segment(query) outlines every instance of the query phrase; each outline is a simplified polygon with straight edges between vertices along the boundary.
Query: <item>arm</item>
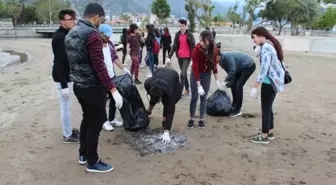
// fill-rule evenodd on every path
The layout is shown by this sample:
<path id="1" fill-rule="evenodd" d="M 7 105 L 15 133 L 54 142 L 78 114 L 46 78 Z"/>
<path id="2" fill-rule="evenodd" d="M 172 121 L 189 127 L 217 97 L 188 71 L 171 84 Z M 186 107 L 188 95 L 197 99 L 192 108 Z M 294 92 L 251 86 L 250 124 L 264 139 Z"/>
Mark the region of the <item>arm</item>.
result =
<path id="1" fill-rule="evenodd" d="M 104 63 L 104 58 L 102 49 L 103 47 L 103 43 L 101 38 L 98 32 L 92 32 L 88 37 L 88 39 L 86 45 L 89 53 L 89 57 L 91 61 L 91 64 L 98 77 L 98 78 L 103 85 L 109 90 L 114 91 L 112 92 L 116 91 L 116 90 L 115 86 L 108 73 L 106 67 Z"/>
<path id="2" fill-rule="evenodd" d="M 109 42 L 110 49 L 111 53 L 111 56 L 112 62 L 116 64 L 121 70 L 122 68 L 123 70 L 124 66 L 121 61 L 120 61 L 116 52 L 116 50 L 113 43 L 110 41 Z"/>
<path id="3" fill-rule="evenodd" d="M 193 60 L 192 69 L 193 75 L 195 78 L 197 82 L 197 85 L 200 85 L 200 81 L 199 66 L 199 54 L 197 54 L 201 51 L 197 51 L 199 50 L 195 48 L 194 50 L 193 48 L 192 55 L 192 62 Z"/>
<path id="4" fill-rule="evenodd" d="M 258 87 L 264 80 L 267 75 L 270 65 L 271 61 L 271 55 L 270 51 L 267 51 L 263 50 L 260 56 L 261 58 L 261 66 L 260 68 L 261 70 L 258 76 L 257 77 L 256 81 L 253 86 L 253 87 L 258 88 Z"/>
<path id="5" fill-rule="evenodd" d="M 226 77 L 225 82 L 227 82 L 227 85 L 225 85 L 229 88 L 233 85 L 236 79 L 236 63 L 234 57 L 229 55 L 229 56 L 223 58 L 227 64 L 227 72 L 228 76 Z"/>
<path id="6" fill-rule="evenodd" d="M 168 58 L 171 58 L 176 50 L 177 49 L 177 45 L 176 45 L 178 41 L 178 34 L 175 35 L 175 36 L 173 45 L 169 54 L 168 53 Z"/>
<path id="7" fill-rule="evenodd" d="M 54 59 L 55 71 L 57 75 L 58 79 L 59 78 L 62 89 L 64 89 L 68 88 L 67 84 L 67 80 L 70 72 L 69 67 L 68 61 L 66 53 L 64 41 L 65 41 L 65 36 L 61 35 L 63 36 L 55 36 L 52 41 L 52 45 L 53 51 L 55 57 Z"/>
<path id="8" fill-rule="evenodd" d="M 191 36 L 191 45 L 192 49 L 195 48 L 196 43 L 195 42 L 195 38 L 193 34 L 191 33 L 190 32 Z"/>
<path id="9" fill-rule="evenodd" d="M 218 66 L 217 68 L 218 61 L 217 63 L 218 57 L 218 49 L 216 50 L 215 51 L 213 69 L 214 76 L 216 81 L 219 80 L 218 73 Z"/>

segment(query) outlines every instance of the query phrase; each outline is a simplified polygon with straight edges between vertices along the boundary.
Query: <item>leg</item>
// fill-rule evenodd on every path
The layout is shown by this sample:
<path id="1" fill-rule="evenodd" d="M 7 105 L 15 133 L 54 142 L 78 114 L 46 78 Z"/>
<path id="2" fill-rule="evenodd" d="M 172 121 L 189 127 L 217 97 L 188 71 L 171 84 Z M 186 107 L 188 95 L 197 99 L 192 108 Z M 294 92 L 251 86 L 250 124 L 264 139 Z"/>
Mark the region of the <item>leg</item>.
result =
<path id="1" fill-rule="evenodd" d="M 206 109 L 206 101 L 207 95 L 210 89 L 211 79 L 211 73 L 203 73 L 205 74 L 201 74 L 201 84 L 205 92 L 206 93 L 202 96 L 200 98 L 201 103 L 200 104 L 200 119 L 203 120 L 204 118 L 205 113 Z"/>
<path id="2" fill-rule="evenodd" d="M 71 117 L 71 101 L 70 97 L 68 98 L 64 98 L 61 93 L 61 88 L 59 83 L 59 85 L 58 92 L 60 100 L 60 105 L 61 119 L 63 131 L 63 136 L 67 138 L 71 136 L 72 134 L 72 130 L 73 130 L 72 126 Z"/>
<path id="3" fill-rule="evenodd" d="M 139 64 L 141 64 L 142 60 L 143 50 L 144 49 L 140 48 L 140 53 L 139 60 Z"/>
<path id="4" fill-rule="evenodd" d="M 261 91 L 261 96 L 262 120 L 262 133 L 264 134 L 268 134 L 271 125 L 272 117 L 272 106 L 275 96 L 275 94 L 272 85 L 268 84 L 262 84 Z"/>
<path id="5" fill-rule="evenodd" d="M 237 90 L 237 84 L 235 83 L 233 83 L 231 87 L 232 97 L 233 98 L 232 105 L 232 109 L 235 109 L 236 105 L 236 100 L 237 92 L 236 88 Z"/>
<path id="6" fill-rule="evenodd" d="M 158 66 L 158 62 L 159 64 L 158 59 L 158 54 L 154 54 L 154 62 L 155 60 L 154 64 L 157 66 Z"/>
<path id="7" fill-rule="evenodd" d="M 181 79 L 183 78 L 184 78 L 184 84 L 185 90 L 189 92 L 189 83 L 187 73 L 190 63 L 190 59 L 184 59 L 183 61 L 182 68 Z M 183 80 L 181 80 L 181 84 L 183 84 L 182 81 Z"/>
<path id="8" fill-rule="evenodd" d="M 253 73 L 254 72 L 256 67 L 254 63 L 253 64 L 252 66 L 248 68 L 243 70 L 240 75 L 237 79 L 236 86 L 236 101 L 235 103 L 237 112 L 240 112 L 242 106 L 243 100 L 243 88 L 245 84 L 250 77 Z"/>
<path id="9" fill-rule="evenodd" d="M 165 65 L 165 61 L 167 49 L 165 48 L 163 48 L 163 65 Z"/>
<path id="10" fill-rule="evenodd" d="M 114 120 L 115 119 L 116 109 L 115 104 L 115 100 L 114 100 L 110 91 L 108 91 L 109 99 L 110 99 L 109 108 L 109 120 L 110 122 Z"/>
<path id="11" fill-rule="evenodd" d="M 126 50 L 124 48 L 122 51 L 123 56 L 122 54 L 122 62 L 124 65 L 126 54 Z M 124 47 L 126 47 L 125 45 Z"/>
<path id="12" fill-rule="evenodd" d="M 196 110 L 197 103 L 198 97 L 198 92 L 196 80 L 192 73 L 191 73 L 190 77 L 191 87 L 191 98 L 189 110 L 190 112 L 190 118 L 191 120 L 194 119 Z"/>
<path id="13" fill-rule="evenodd" d="M 132 66 L 135 66 L 133 68 L 135 79 L 139 80 L 138 79 L 139 73 L 139 61 L 138 63 L 139 59 L 139 56 L 132 56 Z"/>
<path id="14" fill-rule="evenodd" d="M 83 114 L 83 116 L 80 128 L 80 147 L 79 152 L 80 156 L 86 156 L 86 145 L 87 127 L 87 116 L 88 112 L 87 111 L 87 107 L 85 99 L 86 99 L 85 92 L 86 91 L 81 88 L 74 86 L 74 92 L 76 96 L 78 101 L 81 106 Z"/>

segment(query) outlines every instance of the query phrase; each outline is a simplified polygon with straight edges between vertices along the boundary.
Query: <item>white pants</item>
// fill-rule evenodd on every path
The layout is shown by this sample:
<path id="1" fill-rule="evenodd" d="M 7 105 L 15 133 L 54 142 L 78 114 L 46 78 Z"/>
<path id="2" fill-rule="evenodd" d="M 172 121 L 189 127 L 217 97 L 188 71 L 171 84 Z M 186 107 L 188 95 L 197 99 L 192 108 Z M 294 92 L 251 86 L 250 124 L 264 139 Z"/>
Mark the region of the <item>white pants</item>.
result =
<path id="1" fill-rule="evenodd" d="M 71 119 L 71 98 L 64 98 L 62 95 L 62 89 L 61 84 L 56 82 L 56 85 L 58 92 L 60 100 L 60 105 L 61 119 L 63 130 L 63 135 L 64 137 L 68 137 L 72 135 L 72 131 L 73 129 Z M 69 89 L 70 94 L 71 96 L 72 90 L 73 84 L 74 83 L 70 82 L 67 84 Z"/>

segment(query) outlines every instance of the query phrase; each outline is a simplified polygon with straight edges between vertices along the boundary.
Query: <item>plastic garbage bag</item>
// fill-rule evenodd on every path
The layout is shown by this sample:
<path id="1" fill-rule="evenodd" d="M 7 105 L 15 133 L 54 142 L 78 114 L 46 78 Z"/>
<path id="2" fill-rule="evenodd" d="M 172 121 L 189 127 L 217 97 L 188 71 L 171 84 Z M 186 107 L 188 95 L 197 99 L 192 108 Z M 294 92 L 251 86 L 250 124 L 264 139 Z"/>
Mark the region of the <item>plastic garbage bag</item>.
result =
<path id="1" fill-rule="evenodd" d="M 120 113 L 123 120 L 123 124 L 125 129 L 129 131 L 138 131 L 144 129 L 145 129 L 149 126 L 150 120 L 146 112 L 146 109 L 144 105 L 141 97 L 138 90 L 134 84 L 132 79 L 130 75 L 126 74 L 117 77 L 113 79 L 117 89 L 123 98 L 123 105 L 121 109 L 120 108 Z"/>
<path id="2" fill-rule="evenodd" d="M 231 100 L 229 96 L 225 90 L 219 89 L 218 89 L 207 99 L 207 103 L 206 110 L 207 114 L 213 116 L 228 116 L 231 110 L 232 105 L 231 104 Z"/>

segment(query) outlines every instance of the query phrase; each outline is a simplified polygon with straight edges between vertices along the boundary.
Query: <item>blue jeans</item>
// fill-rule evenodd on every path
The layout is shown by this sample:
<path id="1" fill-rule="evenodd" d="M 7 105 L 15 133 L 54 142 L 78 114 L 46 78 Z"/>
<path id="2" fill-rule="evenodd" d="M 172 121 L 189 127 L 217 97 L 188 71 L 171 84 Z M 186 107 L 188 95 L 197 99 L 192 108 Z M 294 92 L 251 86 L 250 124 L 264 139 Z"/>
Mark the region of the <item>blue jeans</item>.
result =
<path id="1" fill-rule="evenodd" d="M 202 96 L 200 96 L 200 119 L 204 119 L 204 117 L 206 109 L 206 103 L 207 95 L 210 89 L 211 79 L 211 73 L 209 72 L 207 73 L 200 73 L 200 83 L 203 88 L 205 92 L 206 93 Z M 195 116 L 196 109 L 198 98 L 199 97 L 197 84 L 196 79 L 193 74 L 193 72 L 191 72 L 190 77 L 191 92 L 190 111 L 190 118 L 194 118 Z"/>
<path id="2" fill-rule="evenodd" d="M 62 89 L 60 83 L 57 83 L 56 81 L 56 85 L 58 92 L 60 100 L 60 107 L 61 119 L 63 130 L 63 135 L 64 137 L 68 137 L 72 135 L 72 131 L 73 129 L 71 119 L 71 99 L 69 98 L 64 98 L 62 95 L 61 91 Z M 72 88 L 72 83 L 68 83 L 68 87 L 71 94 Z"/>
<path id="3" fill-rule="evenodd" d="M 153 52 L 150 50 L 152 49 L 147 49 L 147 55 L 145 59 L 146 61 L 147 66 L 149 67 L 153 75 L 154 73 L 154 67 Z"/>

